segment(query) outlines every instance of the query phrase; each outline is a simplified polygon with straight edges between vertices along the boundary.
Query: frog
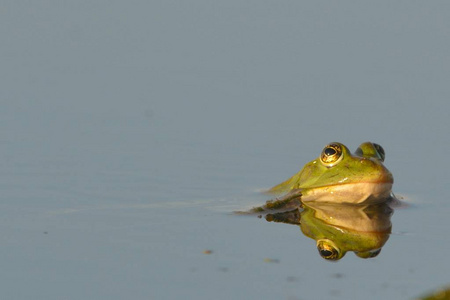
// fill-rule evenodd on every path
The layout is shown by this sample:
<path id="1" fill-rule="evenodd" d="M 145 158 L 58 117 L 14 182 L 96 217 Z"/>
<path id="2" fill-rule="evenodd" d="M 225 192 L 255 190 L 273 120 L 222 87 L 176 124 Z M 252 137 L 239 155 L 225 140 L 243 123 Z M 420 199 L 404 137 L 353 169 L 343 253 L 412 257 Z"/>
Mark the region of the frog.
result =
<path id="1" fill-rule="evenodd" d="M 269 213 L 264 218 L 269 222 L 277 222 L 299 226 L 304 235 L 316 241 L 316 245 L 319 255 L 326 260 L 331 261 L 337 261 L 343 258 L 347 252 L 354 252 L 357 257 L 365 259 L 377 257 L 380 253 L 382 248 L 389 238 L 392 229 L 391 218 L 393 210 L 386 202 L 375 204 L 361 205 L 341 204 L 321 202 L 310 202 L 302 204 L 300 208 L 296 208 L 292 210 L 276 213 Z"/>
<path id="2" fill-rule="evenodd" d="M 427 294 L 417 298 L 417 300 L 441 300 L 450 299 L 450 286 L 448 283 L 446 286 L 440 287 L 436 289 L 433 291 L 427 293 Z"/>
<path id="3" fill-rule="evenodd" d="M 269 189 L 265 192 L 272 195 L 286 194 L 282 197 L 267 203 L 267 205 L 278 206 L 287 202 L 291 199 L 301 195 L 301 202 L 325 202 L 359 204 L 372 204 L 384 202 L 392 196 L 393 175 L 384 165 L 385 151 L 379 144 L 370 142 L 363 142 L 353 154 L 344 144 L 337 142 L 331 142 L 324 147 L 319 157 L 306 164 L 300 171 L 285 181 Z"/>

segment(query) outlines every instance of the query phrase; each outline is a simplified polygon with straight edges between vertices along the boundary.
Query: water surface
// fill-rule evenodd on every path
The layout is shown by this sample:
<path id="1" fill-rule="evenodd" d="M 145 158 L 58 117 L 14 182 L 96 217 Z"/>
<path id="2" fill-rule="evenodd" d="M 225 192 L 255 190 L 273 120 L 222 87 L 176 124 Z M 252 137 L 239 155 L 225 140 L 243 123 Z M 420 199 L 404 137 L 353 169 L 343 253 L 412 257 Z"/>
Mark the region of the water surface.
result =
<path id="1" fill-rule="evenodd" d="M 60 3 L 55 1 L 24 3 L 8 0 L 2 5 L 5 13 L 0 22 L 2 45 L 0 132 L 1 169 L 0 226 L 2 269 L 0 275 L 4 297 L 11 299 L 176 299 L 180 298 L 219 299 L 279 298 L 284 299 L 412 299 L 450 282 L 446 252 L 450 247 L 448 234 L 450 206 L 447 197 L 450 108 L 449 5 L 445 3 L 378 2 L 374 4 L 349 2 L 331 3 L 232 1 L 220 4 L 205 1 L 97 2 Z M 310 160 L 318 156 L 324 144 L 339 140 L 353 150 L 363 141 L 374 141 L 386 149 L 386 165 L 395 176 L 394 192 L 405 197 L 408 207 L 396 209 L 392 217 L 392 234 L 378 257 L 365 260 L 349 253 L 337 263 L 327 262 L 318 255 L 314 241 L 302 235 L 298 226 L 269 223 L 262 219 L 234 215 L 230 212 L 261 204 L 268 198 L 258 192 L 288 178 Z"/>

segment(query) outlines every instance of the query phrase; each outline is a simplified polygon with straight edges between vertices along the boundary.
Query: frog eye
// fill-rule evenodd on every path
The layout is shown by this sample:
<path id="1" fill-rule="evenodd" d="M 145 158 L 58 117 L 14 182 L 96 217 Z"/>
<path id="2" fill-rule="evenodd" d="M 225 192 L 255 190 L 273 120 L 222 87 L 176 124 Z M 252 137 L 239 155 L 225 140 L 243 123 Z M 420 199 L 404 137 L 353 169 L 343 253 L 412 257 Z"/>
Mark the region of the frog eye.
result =
<path id="1" fill-rule="evenodd" d="M 379 155 L 381 161 L 384 161 L 385 157 L 385 153 L 384 149 L 378 144 L 374 143 L 373 144 L 376 150 Z"/>
<path id="2" fill-rule="evenodd" d="M 327 260 L 330 260 L 335 261 L 341 259 L 343 255 L 341 255 L 339 249 L 336 247 L 331 243 L 324 240 L 320 240 L 317 244 L 317 248 L 319 252 L 320 256 Z"/>
<path id="3" fill-rule="evenodd" d="M 321 162 L 330 167 L 337 163 L 342 157 L 342 146 L 336 143 L 332 143 L 324 147 L 321 154 L 320 158 Z"/>
<path id="4" fill-rule="evenodd" d="M 355 252 L 356 255 L 361 258 L 372 258 L 378 256 L 378 255 L 381 251 L 381 248 L 377 249 L 363 252 Z"/>

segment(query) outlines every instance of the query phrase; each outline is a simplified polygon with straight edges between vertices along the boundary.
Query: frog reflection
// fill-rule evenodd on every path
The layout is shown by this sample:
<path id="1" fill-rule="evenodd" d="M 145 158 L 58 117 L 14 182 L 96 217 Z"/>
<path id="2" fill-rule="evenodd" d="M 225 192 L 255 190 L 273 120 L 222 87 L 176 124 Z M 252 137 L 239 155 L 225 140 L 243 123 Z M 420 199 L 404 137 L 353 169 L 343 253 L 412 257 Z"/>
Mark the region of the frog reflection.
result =
<path id="1" fill-rule="evenodd" d="M 267 214 L 265 217 L 268 222 L 281 222 L 289 224 L 299 225 L 303 234 L 315 240 L 320 255 L 327 260 L 335 261 L 339 260 L 349 251 L 354 252 L 358 257 L 365 258 L 371 258 L 377 256 L 388 239 L 391 231 L 391 223 L 390 219 L 393 212 L 387 203 L 360 206 L 326 203 L 312 203 L 302 204 L 302 208 L 296 208 L 290 211 Z"/>
<path id="2" fill-rule="evenodd" d="M 348 251 L 352 251 L 362 258 L 368 258 L 377 256 L 389 237 L 391 226 L 390 218 L 393 210 L 387 204 L 393 197 L 392 191 L 393 177 L 391 173 L 384 165 L 385 151 L 379 144 L 368 142 L 362 143 L 353 154 L 342 143 L 334 142 L 324 147 L 319 157 L 308 163 L 296 174 L 285 181 L 269 189 L 268 193 L 283 196 L 268 201 L 264 205 L 243 213 L 267 213 L 266 220 L 299 225 L 305 235 L 316 240 L 318 249 L 321 256 L 329 260 L 340 260 Z"/>

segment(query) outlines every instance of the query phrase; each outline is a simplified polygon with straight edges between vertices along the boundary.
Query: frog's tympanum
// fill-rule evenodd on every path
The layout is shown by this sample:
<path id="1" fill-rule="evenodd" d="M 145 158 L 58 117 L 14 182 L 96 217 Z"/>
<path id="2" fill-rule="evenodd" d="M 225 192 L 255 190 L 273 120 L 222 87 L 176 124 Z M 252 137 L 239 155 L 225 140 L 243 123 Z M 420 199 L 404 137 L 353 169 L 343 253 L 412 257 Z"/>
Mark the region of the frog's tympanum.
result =
<path id="1" fill-rule="evenodd" d="M 391 173 L 383 164 L 385 153 L 383 149 L 380 145 L 370 142 L 366 142 L 360 145 L 353 155 L 346 146 L 340 143 L 334 142 L 325 146 L 319 157 L 305 165 L 302 170 L 287 180 L 271 188 L 268 192 L 272 194 L 288 193 L 287 198 L 301 195 L 301 202 L 324 202 L 341 203 L 364 204 L 371 204 L 383 202 L 390 197 L 393 181 L 393 177 Z"/>
<path id="2" fill-rule="evenodd" d="M 315 240 L 320 256 L 328 260 L 336 261 L 342 258 L 348 251 L 352 251 L 358 256 L 362 258 L 371 258 L 377 256 L 388 239 L 391 231 L 391 225 L 390 218 L 392 214 L 392 209 L 385 203 L 355 206 L 355 205 L 314 202 L 310 202 L 302 205 L 303 209 L 297 208 L 291 211 L 268 214 L 265 217 L 267 221 L 280 222 L 291 224 L 299 225 L 303 234 Z"/>

